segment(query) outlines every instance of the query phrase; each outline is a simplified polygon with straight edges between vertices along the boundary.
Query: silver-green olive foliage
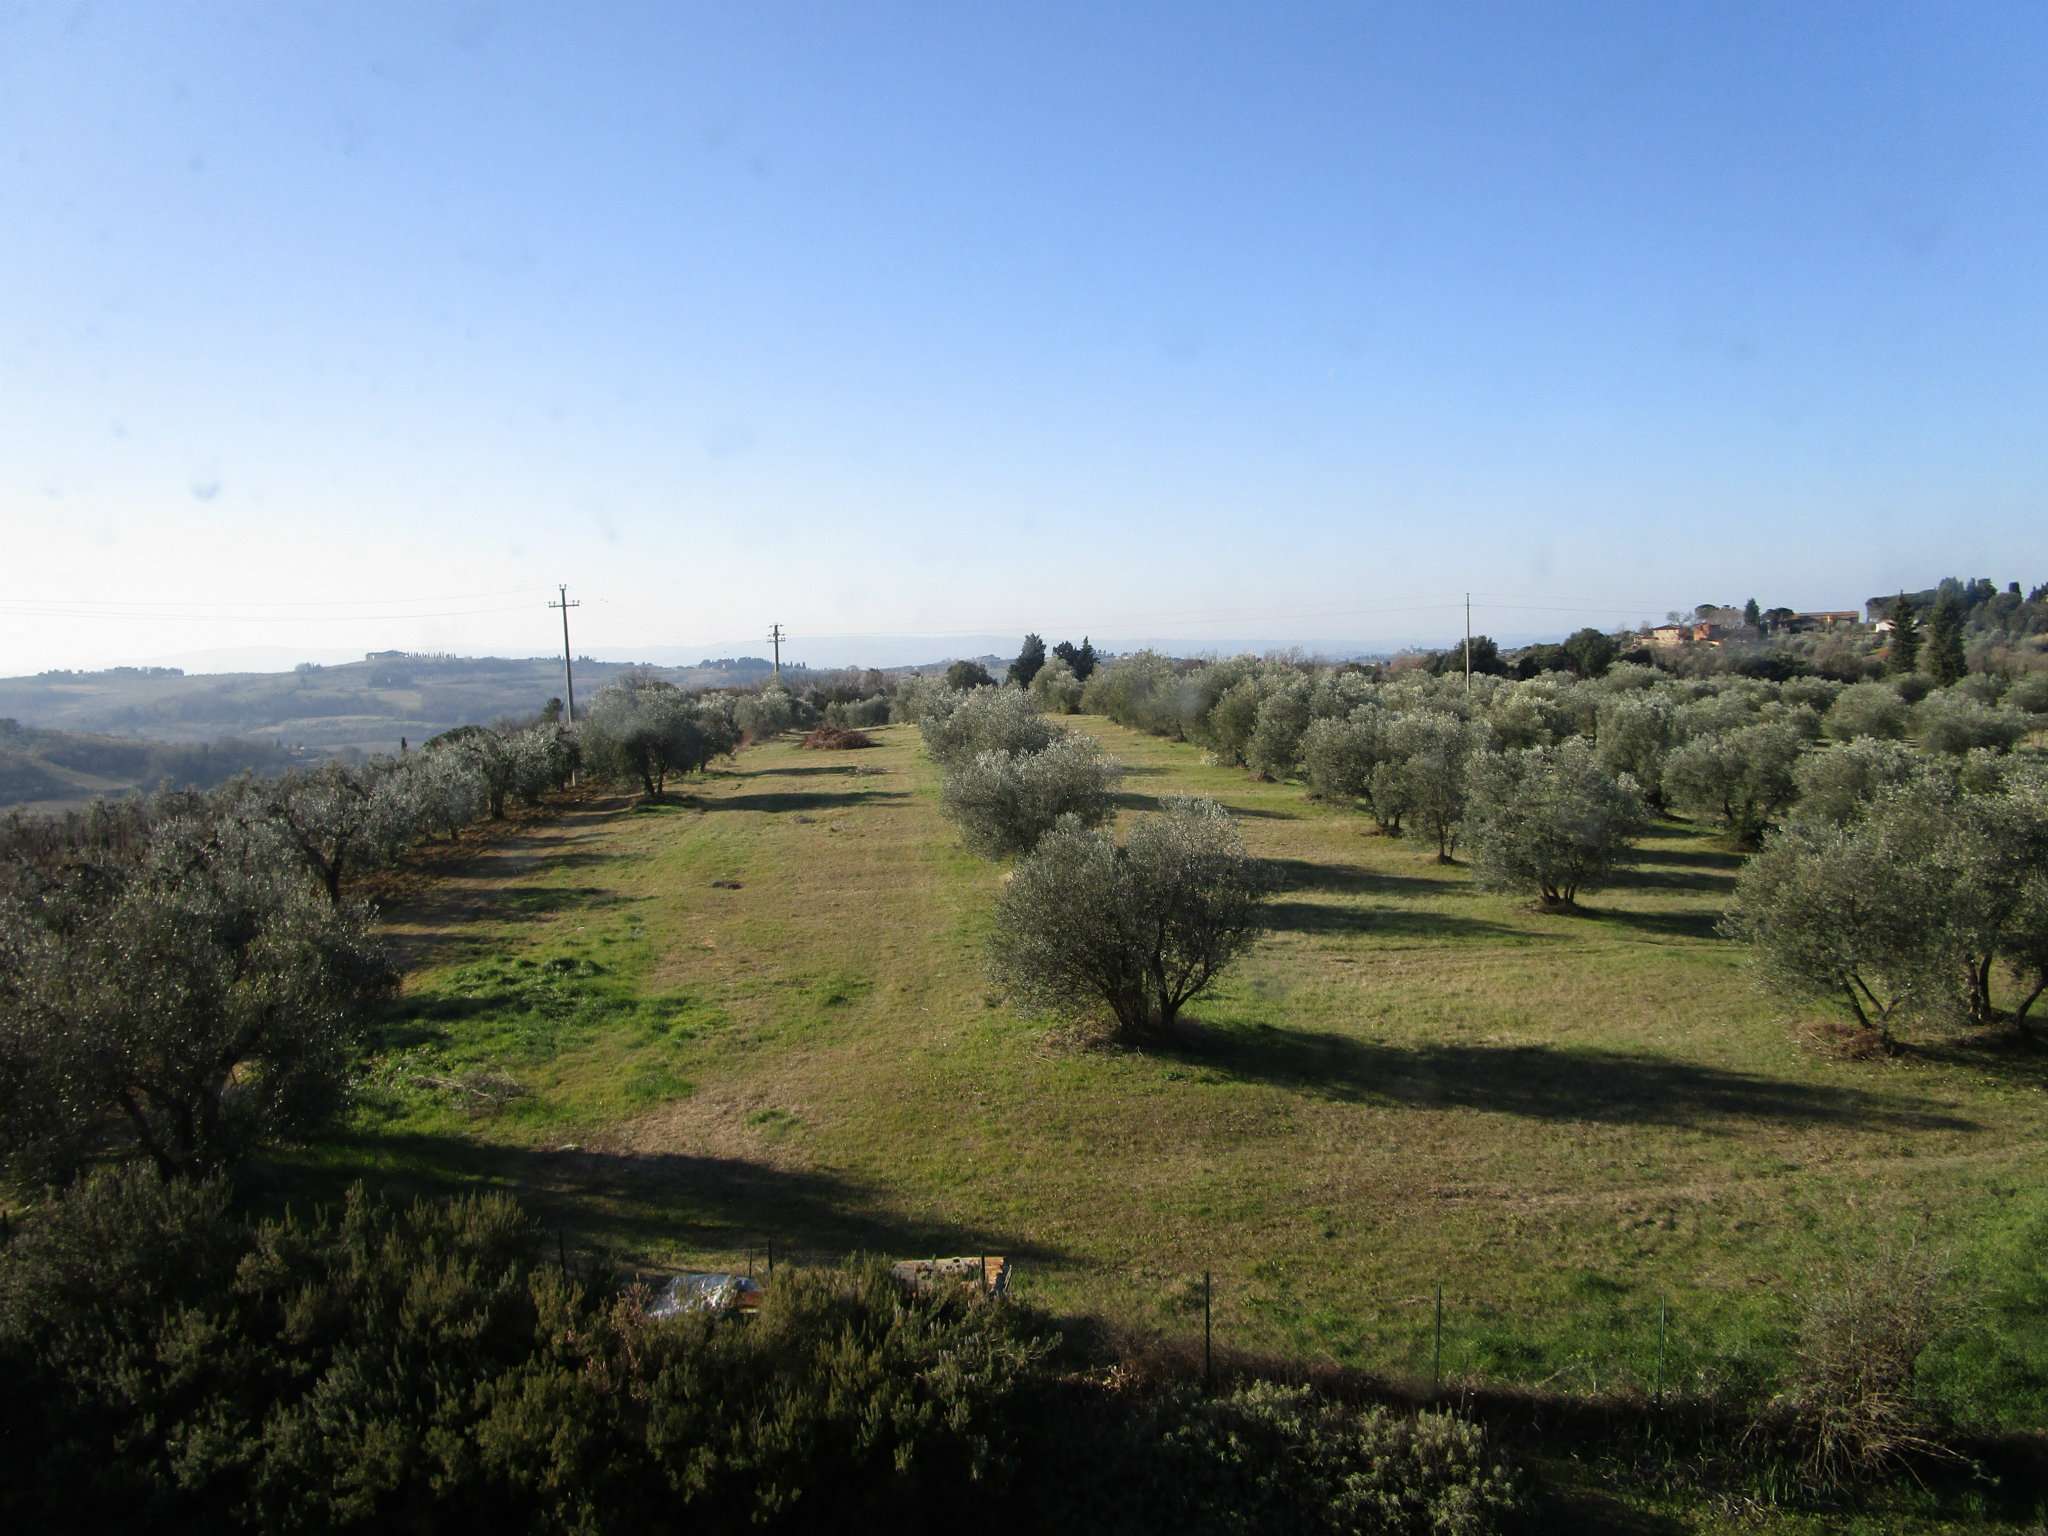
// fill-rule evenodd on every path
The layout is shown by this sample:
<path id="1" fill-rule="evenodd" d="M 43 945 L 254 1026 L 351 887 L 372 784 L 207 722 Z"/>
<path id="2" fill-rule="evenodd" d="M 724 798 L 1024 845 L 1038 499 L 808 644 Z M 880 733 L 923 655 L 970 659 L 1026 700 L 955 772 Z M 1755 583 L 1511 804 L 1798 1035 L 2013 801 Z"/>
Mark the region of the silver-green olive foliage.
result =
<path id="1" fill-rule="evenodd" d="M 1737 842 L 1754 847 L 1766 826 L 1790 804 L 1796 791 L 1794 771 L 1807 740 L 1801 728 L 1782 719 L 1709 732 L 1694 737 L 1669 755 L 1664 769 L 1663 790 L 1668 801 L 1693 813 L 1717 817 Z"/>
<path id="2" fill-rule="evenodd" d="M 1742 868 L 1724 931 L 1748 943 L 1762 979 L 1772 988 L 1841 1004 L 1858 1023 L 1886 1038 L 1899 1016 L 1934 1003 L 1942 995 L 1950 967 L 1942 920 L 1948 894 L 1934 857 L 1943 837 L 1942 817 L 1909 790 L 1887 790 L 1865 816 L 1845 824 L 1796 819 L 1767 842 Z"/>
<path id="3" fill-rule="evenodd" d="M 993 687 L 962 691 L 947 690 L 930 697 L 918 724 L 928 754 L 943 770 L 966 764 L 984 752 L 1029 753 L 1043 750 L 1059 736 L 1061 729 L 1039 714 L 1029 694 L 1017 687 Z"/>
<path id="4" fill-rule="evenodd" d="M 1390 731 L 1391 756 L 1398 767 L 1386 789 L 1405 798 L 1407 814 L 1436 842 L 1438 862 L 1449 862 L 1466 808 L 1469 763 L 1474 754 L 1488 747 L 1487 728 L 1482 724 L 1467 721 L 1444 709 L 1425 709 L 1398 717 Z"/>
<path id="5" fill-rule="evenodd" d="M 1265 929 L 1263 904 L 1273 885 L 1267 868 L 1246 853 L 1233 820 L 1210 800 L 1173 799 L 1157 813 L 1137 818 L 1121 848 L 1107 834 L 1070 823 L 1054 829 L 1017 867 L 999 899 L 995 928 L 989 940 L 989 968 L 995 983 L 1025 1005 L 1078 1019 L 1108 1014 L 1120 1039 L 1141 1040 L 1168 1028 L 1188 1002 L 1202 993 Z"/>
<path id="6" fill-rule="evenodd" d="M 735 749 L 734 718 L 709 701 L 699 702 L 667 682 L 630 675 L 601 689 L 593 703 L 583 729 L 583 753 L 598 771 L 614 778 L 637 779 L 650 799 L 662 793 L 669 775 L 703 771 L 713 758 Z"/>
<path id="7" fill-rule="evenodd" d="M 1907 705 L 1896 688 L 1885 682 L 1872 681 L 1854 684 L 1840 692 L 1827 712 L 1823 726 L 1830 737 L 1845 741 L 1867 738 L 1895 740 L 1904 736 L 1908 719 Z"/>
<path id="8" fill-rule="evenodd" d="M 394 984 L 363 904 L 329 898 L 324 882 L 308 880 L 301 855 L 274 824 L 245 821 L 220 802 L 171 799 L 144 835 L 126 849 L 76 844 L 56 859 L 35 859 L 14 847 L 0 873 L 0 1160 L 16 1177 L 64 1177 L 126 1140 L 168 1175 L 224 1165 L 265 1139 L 301 1133 L 327 1119 L 342 1101 L 367 1012 Z"/>
<path id="9" fill-rule="evenodd" d="M 1951 688 L 1931 692 L 1915 708 L 1912 714 L 1923 744 L 1932 751 L 1959 755 L 1974 749 L 1987 748 L 2001 752 L 2008 751 L 2029 732 L 2033 723 L 2029 716 L 2015 709 L 1990 706 L 1957 689 Z"/>
<path id="10" fill-rule="evenodd" d="M 1046 661 L 1031 679 L 1028 692 L 1039 709 L 1048 714 L 1068 715 L 1080 711 L 1083 685 L 1065 659 L 1056 655 Z"/>
<path id="11" fill-rule="evenodd" d="M 1547 906 L 1573 907 L 1580 893 L 1598 890 L 1627 862 L 1644 820 L 1644 808 L 1632 778 L 1612 776 L 1602 768 L 1591 744 L 1578 737 L 1556 746 L 1478 755 L 1473 761 L 1464 836 L 1479 884 L 1491 889 L 1537 893 Z"/>
<path id="12" fill-rule="evenodd" d="M 940 799 L 944 813 L 958 825 L 968 849 L 992 860 L 1027 852 L 1065 818 L 1082 827 L 1096 827 L 1110 819 L 1119 767 L 1091 736 L 1064 733 L 1041 750 L 1024 752 L 989 750 L 946 770 Z"/>

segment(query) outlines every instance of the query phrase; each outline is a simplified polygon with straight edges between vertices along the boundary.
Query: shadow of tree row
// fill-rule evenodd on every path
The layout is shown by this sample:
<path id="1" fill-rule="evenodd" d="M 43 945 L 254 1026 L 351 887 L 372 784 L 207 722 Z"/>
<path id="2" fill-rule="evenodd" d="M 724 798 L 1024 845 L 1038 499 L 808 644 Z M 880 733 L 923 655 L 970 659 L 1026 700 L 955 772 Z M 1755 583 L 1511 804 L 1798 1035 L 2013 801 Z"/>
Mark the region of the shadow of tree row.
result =
<path id="1" fill-rule="evenodd" d="M 616 1257 L 643 1261 L 654 1256 L 772 1248 L 783 1258 L 831 1261 L 859 1251 L 905 1257 L 989 1253 L 1043 1264 L 1072 1262 L 1067 1254 L 1003 1229 L 910 1218 L 890 1208 L 886 1193 L 839 1173 L 781 1168 L 747 1159 L 675 1153 L 639 1154 L 508 1146 L 437 1134 L 357 1134 L 328 1142 L 318 1166 L 261 1169 L 252 1194 L 267 1203 L 337 1202 L 358 1179 L 390 1198 L 436 1198 L 498 1188 L 514 1194 L 543 1226 L 623 1251 Z"/>
<path id="2" fill-rule="evenodd" d="M 1451 1043 L 1398 1047 L 1330 1032 L 1291 1030 L 1262 1024 L 1248 1029 L 1218 1029 L 1194 1025 L 1160 1053 L 1250 1082 L 1262 1082 L 1349 1102 L 1432 1109 L 1466 1109 L 1551 1121 L 1589 1121 L 1708 1129 L 1743 1120 L 1904 1130 L 1973 1130 L 1977 1125 L 1929 1099 L 1834 1085 L 1789 1081 L 1687 1061 L 1617 1051 Z"/>

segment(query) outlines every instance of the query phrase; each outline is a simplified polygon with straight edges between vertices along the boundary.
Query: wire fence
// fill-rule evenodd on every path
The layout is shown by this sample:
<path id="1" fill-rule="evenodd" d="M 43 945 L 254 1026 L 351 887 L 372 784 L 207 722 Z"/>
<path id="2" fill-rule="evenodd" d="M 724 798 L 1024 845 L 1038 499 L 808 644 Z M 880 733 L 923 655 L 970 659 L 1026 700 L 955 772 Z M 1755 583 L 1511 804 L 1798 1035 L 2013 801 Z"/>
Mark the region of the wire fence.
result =
<path id="1" fill-rule="evenodd" d="M 1133 1267 L 1122 1271 L 1129 1303 L 1108 1309 L 1108 1320 L 1199 1356 L 1205 1376 L 1250 1365 L 1357 1369 L 1439 1395 L 1480 1387 L 1522 1389 L 1576 1396 L 1635 1398 L 1655 1403 L 1756 1384 L 1776 1372 L 1785 1340 L 1735 1328 L 1709 1304 L 1691 1308 L 1665 1290 L 1644 1294 L 1617 1283 L 1581 1277 L 1579 1289 L 1593 1292 L 1550 1302 L 1503 1303 L 1471 1294 L 1448 1280 L 1409 1295 L 1348 1298 L 1307 1311 L 1276 1301 L 1273 1281 L 1215 1268 L 1185 1273 Z M 779 1269 L 843 1265 L 849 1253 L 760 1239 L 657 1268 L 613 1264 L 609 1269 L 654 1283 L 684 1272 L 740 1274 L 768 1287 Z M 1006 1293 L 1058 1313 L 1097 1314 L 1066 1285 L 1048 1285 L 1027 1256 L 1008 1255 L 1014 1262 Z M 892 1253 L 892 1262 L 990 1255 Z M 1106 1266 L 1089 1265 L 1099 1279 Z"/>

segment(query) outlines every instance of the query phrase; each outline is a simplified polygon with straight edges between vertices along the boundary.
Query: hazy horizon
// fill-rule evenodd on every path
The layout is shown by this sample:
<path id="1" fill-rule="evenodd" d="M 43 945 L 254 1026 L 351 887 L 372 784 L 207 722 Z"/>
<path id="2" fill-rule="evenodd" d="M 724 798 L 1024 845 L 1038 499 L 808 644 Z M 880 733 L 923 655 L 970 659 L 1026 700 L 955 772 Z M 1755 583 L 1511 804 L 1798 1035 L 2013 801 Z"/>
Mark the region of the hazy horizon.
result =
<path id="1" fill-rule="evenodd" d="M 0 592 L 0 673 L 241 649 L 549 653 L 561 637 L 545 601 L 569 582 L 579 651 L 765 646 L 774 621 L 802 648 L 907 636 L 1008 635 L 1371 649 L 1451 642 L 1472 589 L 1475 629 L 1512 639 L 1635 622 L 1708 600 L 1836 608 L 1952 574 L 2040 582 L 2048 394 L 2048 116 L 2038 109 L 2048 12 L 2014 3 L 1940 12 L 1825 5 L 1785 14 L 1604 6 L 1252 11 L 1044 6 L 1006 17 L 943 8 L 442 7 L 14 7 L 0 15 L 0 206 L 13 236 L 0 251 L 0 504 L 11 576 Z"/>

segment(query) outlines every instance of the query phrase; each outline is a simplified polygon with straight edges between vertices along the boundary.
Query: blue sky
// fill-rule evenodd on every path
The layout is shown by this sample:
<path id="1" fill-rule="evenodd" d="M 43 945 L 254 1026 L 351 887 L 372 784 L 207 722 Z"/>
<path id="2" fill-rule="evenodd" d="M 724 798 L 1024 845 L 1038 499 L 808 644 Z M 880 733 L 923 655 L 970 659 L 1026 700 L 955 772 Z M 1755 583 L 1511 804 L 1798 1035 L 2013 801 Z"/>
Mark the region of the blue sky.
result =
<path id="1" fill-rule="evenodd" d="M 1554 632 L 1716 599 L 1833 607 L 1949 573 L 2047 580 L 2048 9 L 2015 6 L 452 6 L 355 1 L 331 6 L 0 3 L 0 673 L 256 646 L 312 655 L 390 646 L 546 651 L 555 581 L 580 595 L 579 650 L 748 647 L 773 619 L 834 660 L 876 636 L 1010 633 L 1369 645 L 1452 637 L 1466 589 L 1492 633 Z"/>

